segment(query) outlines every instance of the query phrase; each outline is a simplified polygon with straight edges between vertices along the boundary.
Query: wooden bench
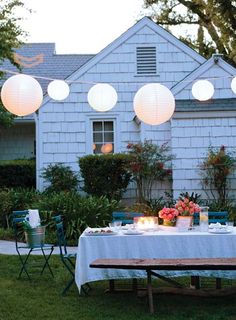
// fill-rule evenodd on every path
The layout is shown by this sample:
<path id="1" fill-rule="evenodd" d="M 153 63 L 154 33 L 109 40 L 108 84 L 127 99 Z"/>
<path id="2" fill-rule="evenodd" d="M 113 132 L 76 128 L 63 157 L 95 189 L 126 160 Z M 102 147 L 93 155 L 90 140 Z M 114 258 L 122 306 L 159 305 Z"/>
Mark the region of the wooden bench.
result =
<path id="1" fill-rule="evenodd" d="M 165 270 L 171 271 L 196 270 L 236 270 L 236 258 L 205 258 L 201 259 L 197 258 L 193 258 L 191 259 L 98 259 L 92 262 L 89 267 L 93 268 L 123 269 L 145 270 L 147 274 L 147 289 L 149 308 L 150 314 L 154 313 L 153 298 L 152 282 L 151 281 L 153 276 L 163 279 L 163 278 L 169 282 L 176 284 L 176 281 L 164 277 L 153 271 L 154 270 L 164 271 Z"/>

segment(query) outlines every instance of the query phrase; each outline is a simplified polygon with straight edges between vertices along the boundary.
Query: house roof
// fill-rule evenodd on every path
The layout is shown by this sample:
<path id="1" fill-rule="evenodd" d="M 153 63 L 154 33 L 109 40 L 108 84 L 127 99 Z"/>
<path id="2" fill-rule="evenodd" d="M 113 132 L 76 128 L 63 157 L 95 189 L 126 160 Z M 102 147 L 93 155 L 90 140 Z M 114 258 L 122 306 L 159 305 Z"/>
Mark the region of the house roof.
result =
<path id="1" fill-rule="evenodd" d="M 77 70 L 94 56 L 93 54 L 56 54 L 55 49 L 55 43 L 29 43 L 24 45 L 15 51 L 16 53 L 15 59 L 18 60 L 22 68 L 22 73 L 34 76 L 55 79 L 65 79 L 71 75 L 75 70 Z M 18 72 L 20 71 L 7 60 L 4 60 L 2 64 L 0 64 L 0 69 L 8 70 Z M 45 95 L 46 93 L 47 86 L 50 81 L 51 80 L 37 78 L 41 85 L 44 93 Z M 9 73 L 7 73 L 4 80 L 3 79 L 0 83 L 1 86 L 6 79 L 12 75 Z"/>
<path id="2" fill-rule="evenodd" d="M 212 58 L 211 58 L 201 65 L 196 69 L 192 72 L 185 78 L 171 88 L 172 93 L 177 97 L 177 95 L 191 84 L 196 80 L 207 78 L 204 74 L 209 70 L 215 65 L 216 65 L 231 76 L 235 76 L 236 69 L 221 58 L 220 55 L 213 55 Z"/>
<path id="3" fill-rule="evenodd" d="M 169 32 L 157 24 L 147 17 L 144 17 L 136 23 L 120 36 L 112 42 L 97 54 L 91 60 L 78 70 L 77 70 L 70 76 L 68 80 L 72 81 L 77 79 L 85 73 L 93 66 L 109 54 L 116 48 L 136 33 L 145 26 L 147 26 L 155 32 L 160 35 L 169 42 L 181 49 L 182 52 L 184 52 L 200 64 L 205 63 L 206 59 L 194 50 L 188 46 Z"/>

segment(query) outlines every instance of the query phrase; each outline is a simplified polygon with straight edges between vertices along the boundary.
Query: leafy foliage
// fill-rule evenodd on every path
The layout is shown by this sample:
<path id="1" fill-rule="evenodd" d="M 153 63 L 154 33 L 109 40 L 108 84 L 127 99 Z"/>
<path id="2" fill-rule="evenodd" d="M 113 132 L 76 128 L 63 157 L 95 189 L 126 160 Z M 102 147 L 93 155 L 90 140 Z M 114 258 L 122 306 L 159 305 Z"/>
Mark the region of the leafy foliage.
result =
<path id="1" fill-rule="evenodd" d="M 186 31 L 190 24 L 198 27 L 197 35 L 194 38 L 189 35 L 181 36 L 181 40 L 184 40 L 201 54 L 208 58 L 217 50 L 227 58 L 235 65 L 236 63 L 236 2 L 229 0 L 212 0 L 204 1 L 194 0 L 190 1 L 180 0 L 144 0 L 144 5 L 146 9 L 149 9 L 147 13 L 156 23 L 169 27 L 170 26 L 181 26 Z M 210 41 L 208 39 L 210 35 Z"/>
<path id="2" fill-rule="evenodd" d="M 6 189 L 0 191 L 0 227 L 7 229 L 11 229 L 10 216 L 13 210 L 23 210 L 31 208 L 35 208 L 39 209 L 42 222 L 43 225 L 47 225 L 46 233 L 50 235 L 55 235 L 55 229 L 52 217 L 59 214 L 63 215 L 66 229 L 66 235 L 69 241 L 71 241 L 76 244 L 79 236 L 87 226 L 93 227 L 106 226 L 111 220 L 112 212 L 119 208 L 119 203 L 115 200 L 109 200 L 105 197 L 95 197 L 91 196 L 87 197 L 83 197 L 75 191 L 69 192 L 62 192 L 41 193 L 35 190 L 31 190 L 22 188 L 16 189 Z M 52 236 L 51 239 L 56 238 Z"/>
<path id="3" fill-rule="evenodd" d="M 9 188 L 14 187 L 18 187 L 35 188 L 36 186 L 36 167 L 35 160 L 25 159 L 21 159 L 23 160 L 4 160 L 0 161 L 0 187 L 7 187 Z"/>
<path id="4" fill-rule="evenodd" d="M 73 172 L 71 168 L 60 163 L 58 164 L 51 164 L 46 168 L 44 168 L 41 176 L 48 182 L 51 184 L 44 190 L 47 192 L 72 191 L 77 189 L 78 183 L 78 179 L 77 175 Z"/>
<path id="5" fill-rule="evenodd" d="M 3 60 L 7 59 L 14 65 L 19 68 L 19 65 L 15 62 L 14 57 L 14 50 L 22 45 L 22 41 L 18 39 L 23 36 L 26 36 L 26 32 L 23 31 L 19 25 L 19 21 L 23 19 L 17 16 L 17 11 L 20 8 L 24 8 L 24 4 L 23 1 L 17 0 L 1 0 L 0 3 L 0 65 Z M 5 110 L 0 99 L 0 125 L 5 127 L 9 127 L 13 122 L 14 116 Z M 2 78 L 4 74 L 0 70 L 0 78 Z"/>
<path id="6" fill-rule="evenodd" d="M 235 170 L 235 166 L 236 160 L 230 153 L 227 153 L 225 147 L 221 146 L 222 147 L 218 150 L 210 147 L 207 155 L 205 159 L 201 164 L 200 167 L 202 179 L 202 184 L 205 189 L 210 191 L 213 197 L 218 203 L 220 207 L 224 207 L 226 203 L 228 190 L 229 178 L 230 174 Z"/>
<path id="7" fill-rule="evenodd" d="M 130 159 L 128 155 L 122 154 L 107 154 L 105 155 L 90 155 L 82 157 L 78 160 L 81 172 L 81 175 L 84 180 L 84 185 L 83 190 L 91 195 L 98 196 L 106 196 L 110 199 L 120 200 L 130 181 L 131 174 L 128 172 L 127 167 Z"/>
<path id="8" fill-rule="evenodd" d="M 138 201 L 140 203 L 144 203 L 150 201 L 152 193 L 152 189 L 154 182 L 161 181 L 167 178 L 171 178 L 172 174 L 172 170 L 165 167 L 170 160 L 173 159 L 173 156 L 169 154 L 170 149 L 166 143 L 160 146 L 156 145 L 151 142 L 146 140 L 144 143 L 140 143 L 134 144 L 131 143 L 126 146 L 131 157 L 128 167 L 133 179 L 136 183 L 137 187 Z"/>

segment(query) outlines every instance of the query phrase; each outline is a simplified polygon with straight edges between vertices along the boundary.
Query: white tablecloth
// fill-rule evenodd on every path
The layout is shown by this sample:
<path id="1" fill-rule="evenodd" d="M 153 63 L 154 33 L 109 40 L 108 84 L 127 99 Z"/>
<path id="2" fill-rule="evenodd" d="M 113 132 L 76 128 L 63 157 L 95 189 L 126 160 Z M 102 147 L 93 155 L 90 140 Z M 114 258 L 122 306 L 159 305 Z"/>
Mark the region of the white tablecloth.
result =
<path id="1" fill-rule="evenodd" d="M 236 257 L 236 227 L 232 233 L 226 234 L 213 234 L 194 231 L 182 232 L 171 232 L 167 227 L 167 231 L 159 231 L 152 233 L 145 233 L 142 235 L 126 235 L 122 234 L 106 236 L 87 236 L 83 234 L 79 240 L 78 253 L 76 263 L 75 276 L 75 280 L 79 290 L 83 284 L 88 282 L 107 279 L 138 278 L 142 278 L 146 277 L 146 272 L 141 270 L 96 269 L 89 267 L 89 264 L 96 259 L 101 258 L 208 258 L 231 257 Z M 199 271 L 169 272 L 164 271 L 159 273 L 170 276 L 189 275 L 214 276 L 229 278 L 236 278 L 236 272 L 220 271 Z"/>

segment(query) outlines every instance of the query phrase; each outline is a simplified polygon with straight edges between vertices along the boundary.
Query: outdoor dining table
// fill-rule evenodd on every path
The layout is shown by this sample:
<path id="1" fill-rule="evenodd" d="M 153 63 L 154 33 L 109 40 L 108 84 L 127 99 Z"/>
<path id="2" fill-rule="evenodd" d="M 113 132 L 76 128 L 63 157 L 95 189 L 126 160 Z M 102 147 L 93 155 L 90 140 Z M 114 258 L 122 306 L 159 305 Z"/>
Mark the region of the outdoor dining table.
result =
<path id="1" fill-rule="evenodd" d="M 161 228 L 156 231 L 146 232 L 139 235 L 126 235 L 121 231 L 114 235 L 86 235 L 84 232 L 79 239 L 78 251 L 75 272 L 75 280 L 79 290 L 83 284 L 99 280 L 112 279 L 146 278 L 146 272 L 142 270 L 101 269 L 89 268 L 90 263 L 97 259 L 112 258 L 130 259 L 135 258 L 145 259 L 146 258 L 161 258 L 165 259 L 172 258 L 229 258 L 236 257 L 236 227 L 234 227 L 231 233 L 222 234 L 205 232 L 201 232 L 196 229 L 184 232 L 179 232 L 177 228 L 171 227 Z M 229 278 L 236 278 L 236 271 L 161 271 L 157 273 L 168 277 L 194 275 L 198 276 Z"/>

